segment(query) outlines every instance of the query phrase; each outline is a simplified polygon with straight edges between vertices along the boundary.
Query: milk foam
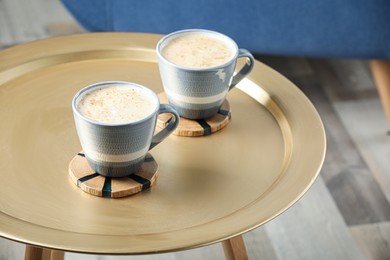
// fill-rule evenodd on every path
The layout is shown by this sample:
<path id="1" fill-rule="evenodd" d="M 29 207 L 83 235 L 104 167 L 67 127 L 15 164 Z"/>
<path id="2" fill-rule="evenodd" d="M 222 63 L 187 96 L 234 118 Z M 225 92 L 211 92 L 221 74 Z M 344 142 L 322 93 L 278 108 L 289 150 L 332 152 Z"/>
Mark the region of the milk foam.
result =
<path id="1" fill-rule="evenodd" d="M 204 68 L 217 66 L 226 63 L 233 56 L 232 50 L 226 43 L 216 38 L 205 33 L 196 33 L 192 34 L 186 34 L 173 39 L 162 49 L 162 55 L 171 62 L 177 65 L 193 68 Z"/>
<path id="2" fill-rule="evenodd" d="M 146 117 L 152 113 L 156 106 L 151 97 L 143 90 L 133 86 L 115 85 L 110 85 L 108 86 L 103 86 L 90 91 L 85 92 L 79 99 L 77 106 L 77 110 L 84 116 L 94 121 L 103 123 L 118 124 L 129 123 Z"/>

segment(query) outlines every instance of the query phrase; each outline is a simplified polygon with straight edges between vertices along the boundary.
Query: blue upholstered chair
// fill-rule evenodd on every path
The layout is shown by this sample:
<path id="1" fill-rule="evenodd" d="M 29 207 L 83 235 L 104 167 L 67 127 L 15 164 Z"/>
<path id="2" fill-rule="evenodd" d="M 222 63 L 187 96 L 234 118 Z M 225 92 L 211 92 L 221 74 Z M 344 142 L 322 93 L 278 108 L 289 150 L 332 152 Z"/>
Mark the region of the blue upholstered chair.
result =
<path id="1" fill-rule="evenodd" d="M 245 48 L 256 54 L 289 55 L 311 57 L 348 58 L 368 59 L 371 67 L 387 118 L 390 123 L 390 0 L 329 0 L 325 1 L 291 0 L 153 0 L 134 1 L 130 0 L 62 0 L 63 3 L 84 28 L 90 31 L 126 31 L 160 33 L 164 34 L 181 29 L 194 28 L 203 28 L 218 31 L 228 35 L 236 41 L 240 47 Z"/>

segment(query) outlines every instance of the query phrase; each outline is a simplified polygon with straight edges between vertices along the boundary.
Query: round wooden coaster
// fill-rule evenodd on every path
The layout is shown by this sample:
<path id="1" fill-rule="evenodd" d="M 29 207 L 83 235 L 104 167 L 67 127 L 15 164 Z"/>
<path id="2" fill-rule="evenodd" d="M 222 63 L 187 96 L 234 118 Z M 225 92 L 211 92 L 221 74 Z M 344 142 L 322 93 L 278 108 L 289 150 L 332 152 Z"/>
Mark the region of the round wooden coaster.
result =
<path id="1" fill-rule="evenodd" d="M 204 119 L 197 119 L 193 120 L 181 117 L 180 122 L 178 126 L 173 133 L 174 135 L 191 137 L 202 136 L 210 135 L 220 130 L 226 126 L 230 122 L 231 118 L 231 113 L 230 104 L 226 98 L 218 112 L 218 113 L 208 118 Z M 157 126 L 160 128 L 164 128 L 167 121 L 172 117 L 168 114 L 160 114 L 157 121 Z M 168 102 L 167 98 L 165 93 L 159 93 L 158 96 L 162 104 L 167 104 Z"/>
<path id="2" fill-rule="evenodd" d="M 83 153 L 78 153 L 71 161 L 69 165 L 69 174 L 72 180 L 79 188 L 88 193 L 97 196 L 111 198 L 119 198 L 124 197 L 138 193 L 147 189 L 156 182 L 158 165 L 151 154 L 148 153 L 145 158 L 144 162 L 139 170 L 135 173 L 126 177 L 116 178 L 106 177 L 95 172 L 89 165 Z"/>

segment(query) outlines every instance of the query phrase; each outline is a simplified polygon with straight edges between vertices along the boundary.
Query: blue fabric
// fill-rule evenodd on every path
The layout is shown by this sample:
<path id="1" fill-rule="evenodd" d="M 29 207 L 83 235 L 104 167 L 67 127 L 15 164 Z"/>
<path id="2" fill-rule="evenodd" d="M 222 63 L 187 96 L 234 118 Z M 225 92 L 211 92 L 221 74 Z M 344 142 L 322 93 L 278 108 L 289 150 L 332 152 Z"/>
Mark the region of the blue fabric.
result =
<path id="1" fill-rule="evenodd" d="M 201 28 L 215 30 L 228 35 L 236 41 L 240 47 L 245 48 L 254 53 L 286 55 L 296 55 L 312 57 L 384 58 L 390 59 L 390 0 L 327 0 L 323 1 L 305 0 L 174 0 L 62 0 L 65 5 L 75 17 L 89 31 L 100 31 L 145 32 L 166 34 L 176 30 L 192 28 Z"/>

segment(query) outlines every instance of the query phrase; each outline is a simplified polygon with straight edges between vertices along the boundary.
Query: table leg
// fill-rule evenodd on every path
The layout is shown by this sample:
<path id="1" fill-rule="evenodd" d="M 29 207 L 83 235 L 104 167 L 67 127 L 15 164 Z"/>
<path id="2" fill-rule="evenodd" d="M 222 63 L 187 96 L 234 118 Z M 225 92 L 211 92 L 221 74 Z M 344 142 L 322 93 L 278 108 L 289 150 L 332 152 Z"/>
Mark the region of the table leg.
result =
<path id="1" fill-rule="evenodd" d="M 223 241 L 222 243 L 226 259 L 229 260 L 247 260 L 248 258 L 246 250 L 244 241 L 242 235 L 240 235 L 233 238 Z"/>
<path id="2" fill-rule="evenodd" d="M 28 245 L 26 245 L 25 256 L 25 260 L 41 260 L 43 256 L 43 250 L 44 249 L 35 247 Z"/>
<path id="3" fill-rule="evenodd" d="M 51 252 L 50 260 L 64 260 L 64 258 L 65 252 L 63 251 L 54 250 L 50 250 Z"/>
<path id="4" fill-rule="evenodd" d="M 390 60 L 372 60 L 369 62 L 374 81 L 377 88 L 382 105 L 384 109 L 384 112 L 387 118 L 388 124 L 389 126 L 390 124 Z"/>
<path id="5" fill-rule="evenodd" d="M 27 244 L 25 254 L 25 260 L 63 260 L 64 258 L 64 252 L 62 251 L 46 249 L 41 248 L 32 246 Z"/>

